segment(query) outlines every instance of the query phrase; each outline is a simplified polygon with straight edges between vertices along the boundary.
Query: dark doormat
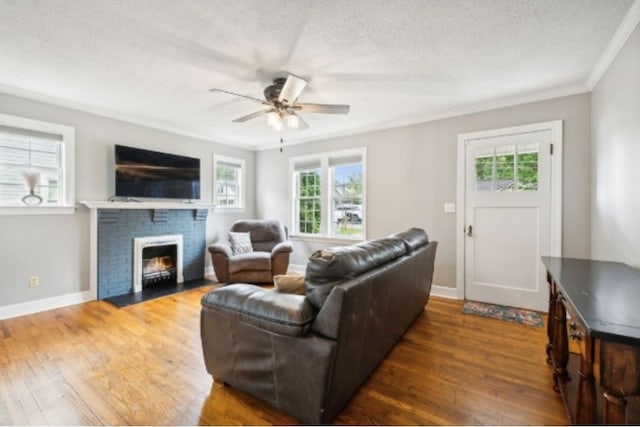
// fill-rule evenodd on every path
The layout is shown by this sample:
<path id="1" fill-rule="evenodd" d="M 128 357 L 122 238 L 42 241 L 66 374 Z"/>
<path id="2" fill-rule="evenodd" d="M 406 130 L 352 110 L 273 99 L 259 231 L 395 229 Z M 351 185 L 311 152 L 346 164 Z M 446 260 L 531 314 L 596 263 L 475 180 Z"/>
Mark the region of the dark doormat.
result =
<path id="1" fill-rule="evenodd" d="M 122 307 L 150 300 L 181 292 L 198 288 L 203 286 L 216 284 L 217 282 L 204 278 L 200 279 L 195 279 L 179 284 L 168 284 L 144 287 L 141 292 L 136 293 L 132 293 L 106 298 L 104 300 L 118 307 Z"/>
<path id="2" fill-rule="evenodd" d="M 542 328 L 544 326 L 542 318 L 539 312 L 512 307 L 473 301 L 465 301 L 463 308 L 463 313 L 470 314 L 502 320 L 520 323 Z"/>

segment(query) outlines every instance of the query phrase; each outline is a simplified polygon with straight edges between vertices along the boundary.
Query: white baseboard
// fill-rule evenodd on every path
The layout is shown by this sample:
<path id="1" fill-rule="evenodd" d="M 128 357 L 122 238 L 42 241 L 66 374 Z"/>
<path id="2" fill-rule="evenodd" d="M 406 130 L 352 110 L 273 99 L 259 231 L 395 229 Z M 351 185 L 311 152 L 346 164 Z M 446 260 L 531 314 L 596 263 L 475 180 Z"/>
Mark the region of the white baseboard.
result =
<path id="1" fill-rule="evenodd" d="M 452 299 L 458 299 L 457 288 L 448 287 L 432 284 L 430 295 L 440 297 Z"/>
<path id="2" fill-rule="evenodd" d="M 77 304 L 95 300 L 95 297 L 93 296 L 91 291 L 84 291 L 82 292 L 73 293 L 58 296 L 0 307 L 0 320 L 26 315 Z"/>

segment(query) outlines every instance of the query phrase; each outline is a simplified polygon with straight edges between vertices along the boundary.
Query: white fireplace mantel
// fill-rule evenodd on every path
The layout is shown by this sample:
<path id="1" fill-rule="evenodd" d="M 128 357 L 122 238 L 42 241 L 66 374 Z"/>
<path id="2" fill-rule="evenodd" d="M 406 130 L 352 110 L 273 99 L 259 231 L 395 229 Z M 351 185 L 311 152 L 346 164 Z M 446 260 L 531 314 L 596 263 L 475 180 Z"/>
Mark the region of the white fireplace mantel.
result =
<path id="1" fill-rule="evenodd" d="M 195 209 L 208 209 L 216 207 L 214 203 L 195 202 L 191 203 L 187 202 L 150 202 L 146 201 L 142 202 L 110 201 L 80 201 L 81 204 L 91 209 L 176 209 L 180 210 Z"/>

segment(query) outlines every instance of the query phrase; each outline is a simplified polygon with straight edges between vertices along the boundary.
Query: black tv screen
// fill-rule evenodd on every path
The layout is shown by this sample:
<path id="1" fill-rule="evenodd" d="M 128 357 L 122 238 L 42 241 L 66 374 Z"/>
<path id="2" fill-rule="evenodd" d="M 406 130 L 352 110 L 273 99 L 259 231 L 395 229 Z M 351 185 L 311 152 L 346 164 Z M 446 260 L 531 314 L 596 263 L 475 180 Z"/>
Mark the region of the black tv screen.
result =
<path id="1" fill-rule="evenodd" d="M 117 197 L 128 197 L 182 199 L 200 199 L 200 159 L 119 145 L 115 145 L 115 192 Z"/>

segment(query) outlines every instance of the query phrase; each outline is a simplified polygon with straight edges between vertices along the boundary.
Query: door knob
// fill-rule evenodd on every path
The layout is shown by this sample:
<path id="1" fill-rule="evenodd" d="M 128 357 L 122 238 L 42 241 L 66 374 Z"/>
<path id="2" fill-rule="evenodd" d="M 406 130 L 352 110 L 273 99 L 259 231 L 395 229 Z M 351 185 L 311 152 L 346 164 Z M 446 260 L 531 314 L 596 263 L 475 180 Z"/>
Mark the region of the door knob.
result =
<path id="1" fill-rule="evenodd" d="M 471 225 L 469 225 L 467 230 L 466 234 L 468 237 L 472 237 L 472 235 L 473 229 Z"/>

